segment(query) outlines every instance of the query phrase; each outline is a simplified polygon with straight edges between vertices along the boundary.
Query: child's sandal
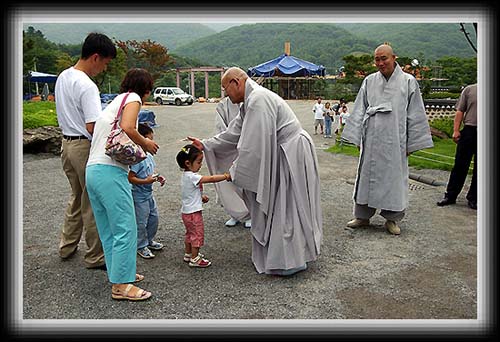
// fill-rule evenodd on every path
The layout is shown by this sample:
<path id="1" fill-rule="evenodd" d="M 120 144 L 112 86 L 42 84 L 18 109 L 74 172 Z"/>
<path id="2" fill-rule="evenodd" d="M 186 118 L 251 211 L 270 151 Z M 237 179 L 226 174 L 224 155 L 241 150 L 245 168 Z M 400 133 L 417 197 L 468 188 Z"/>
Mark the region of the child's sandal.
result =
<path id="1" fill-rule="evenodd" d="M 199 254 L 196 258 L 192 259 L 190 259 L 189 265 L 190 267 L 194 267 L 203 268 L 208 267 L 212 264 L 211 263 L 209 260 L 202 258 Z"/>
<path id="2" fill-rule="evenodd" d="M 184 262 L 190 262 L 192 256 L 193 255 L 189 253 L 185 253 L 183 259 Z M 204 255 L 200 253 L 197 254 L 202 258 L 204 258 Z"/>

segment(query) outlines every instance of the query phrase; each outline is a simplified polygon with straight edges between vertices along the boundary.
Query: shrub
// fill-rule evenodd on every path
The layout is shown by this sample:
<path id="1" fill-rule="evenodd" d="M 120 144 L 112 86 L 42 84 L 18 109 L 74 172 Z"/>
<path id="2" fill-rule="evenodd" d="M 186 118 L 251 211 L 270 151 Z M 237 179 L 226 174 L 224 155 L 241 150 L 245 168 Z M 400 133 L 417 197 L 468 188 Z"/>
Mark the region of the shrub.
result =
<path id="1" fill-rule="evenodd" d="M 446 92 L 435 92 L 433 93 L 429 93 L 425 95 L 425 99 L 449 99 L 447 98 L 454 99 L 458 99 L 460 95 L 460 93 Z"/>

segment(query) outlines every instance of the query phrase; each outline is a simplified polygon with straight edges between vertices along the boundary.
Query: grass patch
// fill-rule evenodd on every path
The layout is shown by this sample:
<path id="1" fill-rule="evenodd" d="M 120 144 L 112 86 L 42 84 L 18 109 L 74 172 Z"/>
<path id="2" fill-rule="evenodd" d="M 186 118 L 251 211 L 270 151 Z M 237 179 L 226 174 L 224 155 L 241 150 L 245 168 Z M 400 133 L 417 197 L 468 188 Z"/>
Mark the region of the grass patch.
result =
<path id="1" fill-rule="evenodd" d="M 410 155 L 408 161 L 409 165 L 417 169 L 435 169 L 451 171 L 454 161 L 456 146 L 452 139 L 444 139 L 433 137 L 434 147 L 415 152 Z M 325 150 L 332 153 L 338 153 L 352 156 L 359 157 L 359 152 L 357 147 L 350 144 L 339 144 L 337 141 L 337 144 Z M 472 171 L 472 163 L 469 172 L 470 174 Z"/>
<path id="2" fill-rule="evenodd" d="M 454 143 L 452 139 L 444 139 L 433 137 L 434 146 L 435 147 L 418 151 L 411 154 L 409 158 L 409 165 L 414 167 L 417 169 L 437 169 L 451 171 L 453 166 L 456 148 L 456 143 Z"/>
<path id="3" fill-rule="evenodd" d="M 359 157 L 359 152 L 357 147 L 353 145 L 344 143 L 340 144 L 338 139 L 336 139 L 336 144 L 325 150 L 328 152 L 342 154 L 358 157 Z"/>
<path id="4" fill-rule="evenodd" d="M 23 129 L 32 128 L 36 128 L 44 126 L 52 126 L 57 127 L 58 125 L 57 116 L 55 106 L 55 102 L 47 101 L 36 102 L 24 101 L 23 104 Z"/>

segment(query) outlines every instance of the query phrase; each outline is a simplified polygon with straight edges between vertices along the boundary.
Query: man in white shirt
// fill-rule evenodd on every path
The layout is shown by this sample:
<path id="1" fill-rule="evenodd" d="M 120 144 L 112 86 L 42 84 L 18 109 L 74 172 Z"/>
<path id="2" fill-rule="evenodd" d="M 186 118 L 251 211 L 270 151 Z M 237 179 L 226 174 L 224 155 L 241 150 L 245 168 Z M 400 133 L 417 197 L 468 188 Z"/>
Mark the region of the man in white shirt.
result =
<path id="1" fill-rule="evenodd" d="M 314 134 L 317 135 L 317 131 L 318 125 L 322 128 L 320 134 L 323 134 L 324 121 L 324 117 L 323 114 L 325 110 L 324 105 L 321 103 L 322 99 L 321 97 L 318 97 L 317 102 L 313 107 L 312 111 L 313 111 L 315 119 L 314 122 L 314 130 L 315 130 Z"/>
<path id="2" fill-rule="evenodd" d="M 61 72 L 56 81 L 55 92 L 57 118 L 63 134 L 61 154 L 62 165 L 71 187 L 72 193 L 66 209 L 59 248 L 59 254 L 62 259 L 66 259 L 70 257 L 76 252 L 83 232 L 85 232 L 85 240 L 87 248 L 84 258 L 86 268 L 94 268 L 105 269 L 104 255 L 95 222 L 85 185 L 85 171 L 90 149 L 94 125 L 101 112 L 101 106 L 98 88 L 91 78 L 106 70 L 107 65 L 116 55 L 116 48 L 114 44 L 107 36 L 97 33 L 90 33 L 85 40 L 82 47 L 81 57 L 75 65 Z"/>

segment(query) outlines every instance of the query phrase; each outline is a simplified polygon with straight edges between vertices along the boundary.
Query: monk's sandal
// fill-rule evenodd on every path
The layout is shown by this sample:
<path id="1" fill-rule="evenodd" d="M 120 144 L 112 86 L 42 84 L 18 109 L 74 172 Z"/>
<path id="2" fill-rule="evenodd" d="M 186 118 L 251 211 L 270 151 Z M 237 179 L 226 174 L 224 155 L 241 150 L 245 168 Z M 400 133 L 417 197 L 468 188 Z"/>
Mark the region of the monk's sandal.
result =
<path id="1" fill-rule="evenodd" d="M 355 218 L 347 223 L 347 227 L 352 228 L 358 228 L 360 227 L 369 226 L 369 220 L 365 219 L 361 219 Z"/>

